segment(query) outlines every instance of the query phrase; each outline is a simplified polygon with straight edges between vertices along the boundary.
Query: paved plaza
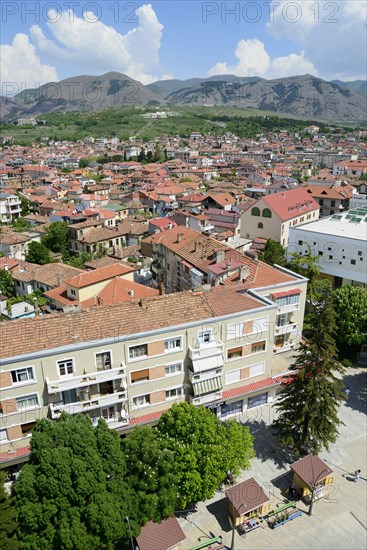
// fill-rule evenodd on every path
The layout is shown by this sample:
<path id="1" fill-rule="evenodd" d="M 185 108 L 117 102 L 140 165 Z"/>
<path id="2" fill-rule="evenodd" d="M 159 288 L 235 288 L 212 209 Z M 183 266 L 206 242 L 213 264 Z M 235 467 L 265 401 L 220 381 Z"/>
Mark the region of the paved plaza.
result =
<path id="1" fill-rule="evenodd" d="M 367 480 L 366 445 L 366 418 L 367 376 L 366 369 L 358 368 L 348 368 L 344 379 L 345 385 L 350 387 L 351 392 L 348 401 L 341 406 L 340 417 L 345 425 L 341 427 L 339 440 L 330 448 L 330 452 L 321 452 L 320 456 L 334 472 L 334 482 L 329 488 L 325 498 L 314 504 L 312 518 L 306 513 L 308 508 L 301 500 L 298 507 L 305 512 L 302 516 L 275 529 L 257 529 L 247 534 L 245 538 L 235 533 L 235 550 L 258 549 L 302 549 L 307 550 L 328 549 L 362 550 L 367 548 L 367 516 L 366 512 Z M 251 469 L 244 472 L 236 479 L 237 483 L 253 476 L 267 493 L 273 507 L 285 501 L 280 492 L 290 483 L 289 465 L 293 460 L 280 447 L 268 426 L 274 417 L 274 409 L 267 405 L 242 415 L 237 419 L 249 426 L 255 437 L 255 445 L 257 458 L 251 461 Z M 228 519 L 227 504 L 223 488 L 212 500 L 198 504 L 196 511 L 178 519 L 183 530 L 187 537 L 187 549 L 213 536 L 222 535 L 224 545 L 231 547 L 232 532 Z M 357 469 L 361 469 L 361 479 L 355 483 L 351 474 Z"/>

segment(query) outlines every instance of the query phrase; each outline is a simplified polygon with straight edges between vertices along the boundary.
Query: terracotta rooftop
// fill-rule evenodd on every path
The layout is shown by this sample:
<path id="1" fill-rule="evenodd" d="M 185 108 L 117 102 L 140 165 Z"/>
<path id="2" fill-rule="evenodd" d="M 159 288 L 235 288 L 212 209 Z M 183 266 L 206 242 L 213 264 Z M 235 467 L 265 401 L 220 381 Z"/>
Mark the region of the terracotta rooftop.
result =
<path id="1" fill-rule="evenodd" d="M 269 498 L 254 478 L 251 478 L 230 488 L 225 493 L 229 501 L 233 506 L 238 516 L 241 516 L 269 502 Z"/>
<path id="2" fill-rule="evenodd" d="M 16 280 L 27 282 L 36 281 L 47 286 L 55 287 L 59 286 L 62 281 L 78 275 L 84 273 L 83 270 L 67 265 L 60 263 L 47 264 L 43 265 L 34 264 L 27 262 L 20 262 L 19 269 L 14 271 L 13 275 Z"/>
<path id="3" fill-rule="evenodd" d="M 221 290 L 227 298 L 222 298 L 219 289 L 217 294 L 213 295 L 209 292 L 201 293 L 196 293 L 188 291 L 143 299 L 109 306 L 95 306 L 80 312 L 68 313 L 59 313 L 4 323 L 0 323 L 0 357 L 3 358 L 54 348 L 115 337 L 117 340 L 126 336 L 173 326 L 185 325 L 189 322 L 197 322 L 215 317 L 221 314 L 241 312 L 247 307 L 251 309 L 263 306 L 263 302 L 250 297 L 242 299 L 239 306 L 239 297 L 234 290 L 230 298 L 229 289 L 222 286 Z"/>
<path id="4" fill-rule="evenodd" d="M 329 476 L 333 471 L 316 455 L 311 454 L 290 465 L 290 468 L 309 486 L 322 480 Z"/>
<path id="5" fill-rule="evenodd" d="M 319 209 L 319 205 L 304 188 L 297 188 L 299 189 L 289 190 L 282 192 L 273 194 L 263 197 L 259 200 L 267 205 L 280 220 L 285 221 Z M 256 202 L 254 206 L 258 205 Z"/>
<path id="6" fill-rule="evenodd" d="M 175 517 L 171 517 L 159 523 L 157 523 L 150 521 L 142 527 L 140 535 L 137 538 L 140 550 L 169 550 L 176 547 L 181 542 L 185 541 L 186 537 Z"/>
<path id="7" fill-rule="evenodd" d="M 65 281 L 67 284 L 76 288 L 81 288 L 123 275 L 133 272 L 135 270 L 133 268 L 123 265 L 120 263 L 115 263 L 108 266 L 82 273 Z"/>

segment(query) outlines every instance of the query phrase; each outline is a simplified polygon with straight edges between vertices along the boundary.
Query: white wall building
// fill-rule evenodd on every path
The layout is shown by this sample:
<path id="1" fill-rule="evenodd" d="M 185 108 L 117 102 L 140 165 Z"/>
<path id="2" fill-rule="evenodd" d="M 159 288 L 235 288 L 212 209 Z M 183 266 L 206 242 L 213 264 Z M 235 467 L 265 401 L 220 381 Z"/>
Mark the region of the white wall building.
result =
<path id="1" fill-rule="evenodd" d="M 312 254 L 319 257 L 319 266 L 321 270 L 330 280 L 335 288 L 349 284 L 367 286 L 367 270 L 366 266 L 367 256 L 367 205 L 357 209 L 348 211 L 323 219 L 290 229 L 288 250 L 289 254 L 294 252 L 305 253 L 310 245 Z"/>
<path id="2" fill-rule="evenodd" d="M 7 193 L 0 193 L 0 223 L 11 224 L 14 220 L 20 216 L 21 212 L 21 202 L 20 198 L 16 195 Z"/>

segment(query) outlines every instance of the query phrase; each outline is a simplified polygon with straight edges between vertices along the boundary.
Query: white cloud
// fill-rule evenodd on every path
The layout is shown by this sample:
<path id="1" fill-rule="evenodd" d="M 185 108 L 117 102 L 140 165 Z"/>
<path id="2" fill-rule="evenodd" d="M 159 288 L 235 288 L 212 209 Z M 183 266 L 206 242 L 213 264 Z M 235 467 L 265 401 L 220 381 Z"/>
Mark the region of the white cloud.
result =
<path id="1" fill-rule="evenodd" d="M 243 39 L 237 44 L 235 55 L 238 61 L 236 65 L 229 65 L 224 62 L 218 63 L 208 71 L 208 75 L 232 74 L 238 76 L 258 76 L 266 78 L 278 78 L 307 73 L 318 74 L 312 63 L 305 57 L 302 51 L 300 55 L 293 53 L 283 57 L 279 57 L 272 60 L 267 52 L 263 43 L 257 39 Z"/>
<path id="2" fill-rule="evenodd" d="M 366 78 L 367 56 L 366 30 L 367 4 L 366 0 L 340 0 L 332 2 L 325 0 L 320 0 L 316 3 L 312 0 L 302 0 L 302 2 L 290 2 L 286 0 L 272 0 L 273 20 L 268 22 L 266 27 L 268 32 L 276 39 L 287 39 L 296 43 L 304 51 L 304 55 L 313 65 L 317 70 L 319 75 L 327 80 L 338 78 L 348 80 Z"/>
<path id="3" fill-rule="evenodd" d="M 124 35 L 120 33 L 114 28 L 105 24 L 97 18 L 93 12 L 85 12 L 83 17 L 77 17 L 70 9 L 57 14 L 50 10 L 48 16 L 49 21 L 47 25 L 52 34 L 52 39 L 47 38 L 41 28 L 37 25 L 33 25 L 30 30 L 30 34 L 38 49 L 44 58 L 53 63 L 67 62 L 69 67 L 73 68 L 73 74 L 99 74 L 111 71 L 121 72 L 146 84 L 159 78 L 149 73 L 158 65 L 163 26 L 159 21 L 151 5 L 147 4 L 137 8 L 138 26 Z"/>
<path id="4" fill-rule="evenodd" d="M 270 66 L 270 58 L 266 51 L 263 43 L 257 39 L 244 40 L 244 39 L 238 42 L 235 52 L 235 55 L 238 61 L 236 65 L 229 65 L 226 63 L 221 62 L 217 64 L 209 70 L 209 75 L 232 74 L 238 76 L 260 76 L 266 73 Z"/>
<path id="5" fill-rule="evenodd" d="M 52 81 L 58 81 L 56 69 L 52 66 L 42 64 L 37 54 L 34 46 L 30 43 L 27 34 L 19 33 L 14 36 L 11 46 L 6 44 L 0 46 L 1 72 L 2 94 L 7 95 L 12 95 L 26 88 L 34 88 L 39 84 L 43 84 Z"/>

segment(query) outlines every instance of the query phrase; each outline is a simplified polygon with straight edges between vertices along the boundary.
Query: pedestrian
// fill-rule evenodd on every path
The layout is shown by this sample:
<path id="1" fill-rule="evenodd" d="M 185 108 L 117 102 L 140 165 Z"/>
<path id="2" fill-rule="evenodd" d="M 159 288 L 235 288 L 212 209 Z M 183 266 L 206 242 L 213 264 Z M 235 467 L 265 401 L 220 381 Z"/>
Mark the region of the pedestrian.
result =
<path id="1" fill-rule="evenodd" d="M 350 388 L 348 387 L 346 387 L 344 391 L 346 395 L 346 398 L 347 400 L 350 394 Z"/>
<path id="2" fill-rule="evenodd" d="M 360 480 L 360 476 L 361 470 L 359 469 L 355 471 L 354 476 L 354 482 L 358 482 L 359 478 Z"/>

